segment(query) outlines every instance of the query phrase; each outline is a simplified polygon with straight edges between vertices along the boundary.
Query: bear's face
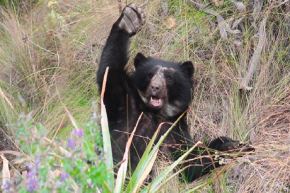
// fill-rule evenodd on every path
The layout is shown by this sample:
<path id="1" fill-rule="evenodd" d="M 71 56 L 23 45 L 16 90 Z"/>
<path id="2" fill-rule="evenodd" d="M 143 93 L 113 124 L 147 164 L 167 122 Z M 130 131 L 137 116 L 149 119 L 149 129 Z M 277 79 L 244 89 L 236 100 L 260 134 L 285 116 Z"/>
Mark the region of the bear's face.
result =
<path id="1" fill-rule="evenodd" d="M 178 115 L 187 109 L 191 101 L 192 76 L 194 71 L 193 64 L 189 61 L 180 64 L 146 57 L 139 52 L 135 58 L 134 64 L 136 69 L 132 77 L 133 83 L 142 101 L 148 108 L 151 112 L 156 112 L 165 117 L 173 117 Z"/>

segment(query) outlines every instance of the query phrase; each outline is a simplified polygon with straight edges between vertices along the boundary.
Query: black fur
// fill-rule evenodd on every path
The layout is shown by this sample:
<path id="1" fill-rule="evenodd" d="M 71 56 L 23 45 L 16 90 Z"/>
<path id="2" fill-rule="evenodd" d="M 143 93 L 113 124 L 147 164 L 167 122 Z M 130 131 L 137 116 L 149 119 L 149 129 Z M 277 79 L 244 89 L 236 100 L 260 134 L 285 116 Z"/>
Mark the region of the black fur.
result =
<path id="1" fill-rule="evenodd" d="M 144 115 L 140 122 L 136 131 L 130 151 L 130 159 L 131 169 L 135 168 L 147 145 L 160 123 L 165 122 L 161 130 L 161 134 L 165 132 L 170 126 L 182 113 L 186 111 L 191 102 L 192 78 L 194 72 L 194 68 L 191 62 L 177 63 L 146 57 L 140 53 L 135 57 L 134 64 L 136 69 L 132 76 L 127 75 L 124 68 L 128 61 L 128 52 L 130 37 L 137 32 L 144 22 L 142 18 L 144 15 L 142 11 L 131 5 L 125 8 L 121 16 L 113 25 L 105 46 L 103 50 L 97 75 L 97 82 L 101 90 L 104 73 L 107 66 L 109 69 L 109 73 L 104 101 L 107 111 L 111 135 L 114 160 L 116 163 L 121 162 L 127 140 L 135 125 L 139 116 L 143 111 Z M 212 169 L 220 165 L 210 157 L 210 153 L 206 147 L 199 147 L 186 159 L 190 160 L 181 165 L 187 168 L 184 173 L 187 180 L 191 181 L 207 173 Z M 167 138 L 165 142 L 166 150 L 170 152 L 173 159 L 177 159 L 188 149 L 194 144 L 190 135 L 185 115 L 178 123 Z M 223 136 L 222 140 L 216 139 L 208 147 L 222 151 L 227 149 L 222 141 L 226 141 L 226 146 L 236 142 Z M 135 23 L 126 23 L 135 18 Z M 130 30 L 123 26 L 133 26 Z M 203 155 L 202 158 L 196 159 L 199 155 Z M 131 18 L 125 20 L 124 17 Z"/>

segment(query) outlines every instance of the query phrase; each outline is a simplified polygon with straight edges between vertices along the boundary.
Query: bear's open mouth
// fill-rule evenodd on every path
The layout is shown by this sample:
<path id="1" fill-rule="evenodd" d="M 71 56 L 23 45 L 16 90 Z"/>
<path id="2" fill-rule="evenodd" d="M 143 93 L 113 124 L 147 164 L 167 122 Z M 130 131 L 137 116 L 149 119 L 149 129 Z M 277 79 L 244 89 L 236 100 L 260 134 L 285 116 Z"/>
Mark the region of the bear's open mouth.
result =
<path id="1" fill-rule="evenodd" d="M 155 108 L 159 108 L 162 107 L 163 102 L 162 101 L 160 98 L 153 96 L 152 97 L 151 95 L 150 100 L 149 102 L 151 106 Z"/>

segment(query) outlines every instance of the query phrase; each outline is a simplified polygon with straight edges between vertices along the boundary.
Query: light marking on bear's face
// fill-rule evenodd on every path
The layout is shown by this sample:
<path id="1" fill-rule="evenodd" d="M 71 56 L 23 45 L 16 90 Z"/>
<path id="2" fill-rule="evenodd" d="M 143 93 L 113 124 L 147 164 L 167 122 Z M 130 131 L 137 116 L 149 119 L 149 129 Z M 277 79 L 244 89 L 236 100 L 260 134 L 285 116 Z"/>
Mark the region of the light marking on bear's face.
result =
<path id="1" fill-rule="evenodd" d="M 158 67 L 158 68 L 154 75 L 152 77 L 145 91 L 143 91 L 143 92 L 137 89 L 138 92 L 142 100 L 147 106 L 153 110 L 159 110 L 163 107 L 164 103 L 167 99 L 167 91 L 165 78 L 164 73 L 164 71 L 166 68 L 159 66 Z"/>
<path id="2" fill-rule="evenodd" d="M 171 117 L 175 116 L 180 113 L 181 113 L 181 111 L 178 104 L 179 104 L 179 102 L 175 102 L 175 104 L 173 104 L 167 103 L 164 107 L 164 108 L 161 112 L 161 114 L 167 117 Z"/>
<path id="3" fill-rule="evenodd" d="M 153 108 L 156 109 L 161 109 L 164 103 L 164 99 L 167 97 L 166 84 L 166 83 L 164 75 L 164 68 L 159 68 L 155 74 L 152 78 L 146 90 L 147 95 L 150 97 L 148 104 Z"/>
<path id="4" fill-rule="evenodd" d="M 141 91 L 137 89 L 137 91 L 142 101 L 143 101 L 146 106 L 153 110 L 158 110 L 162 116 L 171 117 L 176 116 L 179 112 L 180 114 L 180 109 L 177 103 L 179 102 L 175 102 L 171 105 L 168 101 L 168 90 L 164 73 L 167 72 L 174 73 L 176 69 L 172 68 L 169 68 L 160 66 L 159 65 L 157 70 L 151 79 L 145 91 Z"/>
<path id="5" fill-rule="evenodd" d="M 149 102 L 148 101 L 147 98 L 143 92 L 138 89 L 137 90 L 137 91 L 140 97 L 145 104 Z"/>

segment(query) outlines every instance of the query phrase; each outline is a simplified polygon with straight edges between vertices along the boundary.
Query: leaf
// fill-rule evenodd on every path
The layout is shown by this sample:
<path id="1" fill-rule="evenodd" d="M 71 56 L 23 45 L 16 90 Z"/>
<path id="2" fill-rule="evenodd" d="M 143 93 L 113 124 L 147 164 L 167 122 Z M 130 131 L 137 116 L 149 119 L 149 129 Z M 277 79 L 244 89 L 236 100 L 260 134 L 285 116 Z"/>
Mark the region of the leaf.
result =
<path id="1" fill-rule="evenodd" d="M 114 183 L 113 164 L 113 160 L 111 144 L 109 128 L 108 124 L 108 120 L 105 106 L 103 101 L 105 92 L 105 90 L 109 68 L 107 67 L 104 75 L 104 79 L 102 87 L 101 96 L 101 124 L 103 140 L 104 151 L 104 155 L 105 161 L 108 171 L 107 183 L 110 189 L 113 190 L 114 190 Z"/>
<path id="2" fill-rule="evenodd" d="M 164 169 L 152 182 L 149 186 L 149 189 L 147 189 L 147 192 L 154 193 L 152 192 L 157 192 L 161 187 L 164 184 L 170 180 L 170 179 L 168 176 L 174 169 L 179 164 L 193 151 L 196 147 L 202 144 L 203 143 L 199 141 L 193 146 L 185 153 L 175 161 L 169 166 Z"/>
<path id="3" fill-rule="evenodd" d="M 1 188 L 3 192 L 6 192 L 7 188 L 6 186 L 9 186 L 10 182 L 10 177 L 9 162 L 3 154 L 0 155 L 1 156 L 3 165 L 2 168 L 2 186 Z"/>
<path id="4" fill-rule="evenodd" d="M 166 132 L 166 133 L 161 136 L 156 145 L 154 145 L 154 143 L 158 135 L 160 130 L 165 123 L 166 125 L 166 122 L 161 123 L 158 127 L 152 138 L 146 148 L 145 151 L 142 156 L 128 184 L 127 188 L 125 192 L 129 193 L 133 193 L 138 192 L 141 186 L 142 185 L 152 169 L 153 166 L 158 154 L 159 148 L 165 139 L 171 131 L 176 125 L 184 115 L 186 113 L 183 113 L 171 126 Z"/>

